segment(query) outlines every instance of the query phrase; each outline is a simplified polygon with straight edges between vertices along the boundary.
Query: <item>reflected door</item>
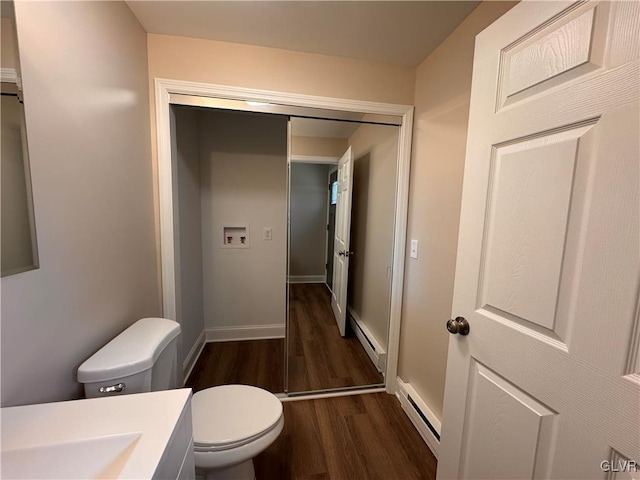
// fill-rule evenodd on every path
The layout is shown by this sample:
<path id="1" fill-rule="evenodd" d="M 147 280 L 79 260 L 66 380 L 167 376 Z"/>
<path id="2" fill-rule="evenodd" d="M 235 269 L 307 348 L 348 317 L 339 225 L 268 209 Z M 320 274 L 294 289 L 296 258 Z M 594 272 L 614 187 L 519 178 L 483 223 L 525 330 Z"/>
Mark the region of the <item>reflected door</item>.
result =
<path id="1" fill-rule="evenodd" d="M 450 336 L 438 478 L 635 478 L 632 463 L 640 461 L 640 389 L 638 303 L 640 247 L 638 63 L 640 4 L 636 2 L 522 2 L 477 37 L 453 312 L 468 319 L 470 332 Z"/>
<path id="2" fill-rule="evenodd" d="M 333 290 L 333 266 L 336 213 L 337 193 L 337 170 L 334 169 L 329 175 L 328 189 L 329 191 L 329 200 L 327 220 L 327 253 L 326 257 L 327 261 L 326 270 L 326 282 L 329 290 Z"/>
<path id="3" fill-rule="evenodd" d="M 344 337 L 346 333 L 347 287 L 349 266 L 352 192 L 353 174 L 353 160 L 351 147 L 349 147 L 338 163 L 338 188 L 336 208 L 336 222 L 334 240 L 333 275 L 331 302 L 332 309 L 341 335 Z"/>

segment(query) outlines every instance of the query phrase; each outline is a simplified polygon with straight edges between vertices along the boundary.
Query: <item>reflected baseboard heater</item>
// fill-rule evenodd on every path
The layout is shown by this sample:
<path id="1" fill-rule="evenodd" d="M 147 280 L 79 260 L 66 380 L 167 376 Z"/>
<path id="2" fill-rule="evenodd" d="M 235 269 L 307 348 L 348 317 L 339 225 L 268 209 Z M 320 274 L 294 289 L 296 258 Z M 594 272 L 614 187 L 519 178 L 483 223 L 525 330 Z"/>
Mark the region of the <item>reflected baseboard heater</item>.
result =
<path id="1" fill-rule="evenodd" d="M 398 376 L 397 381 L 398 388 L 397 395 L 401 403 L 403 409 L 425 442 L 437 459 L 440 442 L 441 423 L 421 398 L 409 384 L 404 382 Z"/>
<path id="2" fill-rule="evenodd" d="M 384 375 L 386 371 L 386 351 L 379 343 L 364 323 L 350 306 L 347 309 L 351 327 L 369 357 L 378 371 Z"/>

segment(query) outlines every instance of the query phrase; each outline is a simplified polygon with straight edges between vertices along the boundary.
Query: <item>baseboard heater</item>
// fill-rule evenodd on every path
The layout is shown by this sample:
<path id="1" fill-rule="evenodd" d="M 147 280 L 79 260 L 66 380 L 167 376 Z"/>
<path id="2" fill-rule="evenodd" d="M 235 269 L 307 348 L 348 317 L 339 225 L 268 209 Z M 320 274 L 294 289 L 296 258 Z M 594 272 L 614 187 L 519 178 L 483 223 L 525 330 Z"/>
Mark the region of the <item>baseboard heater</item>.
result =
<path id="1" fill-rule="evenodd" d="M 413 408 L 417 413 L 438 441 L 440 441 L 440 435 L 428 419 L 409 394 L 408 393 L 407 398 Z"/>
<path id="2" fill-rule="evenodd" d="M 369 330 L 366 325 L 355 312 L 351 307 L 348 307 L 348 318 L 350 321 L 351 327 L 367 354 L 378 371 L 384 375 L 386 371 L 386 351 Z"/>
<path id="3" fill-rule="evenodd" d="M 365 340 L 373 351 L 377 353 L 376 347 L 375 346 L 364 331 L 357 322 L 354 322 L 354 323 L 359 331 L 363 336 Z"/>
<path id="4" fill-rule="evenodd" d="M 421 397 L 420 397 L 409 383 L 405 383 L 399 378 L 397 378 L 397 395 L 404 411 L 420 435 L 434 455 L 437 459 L 439 453 L 441 424 L 437 416 L 431 410 Z"/>

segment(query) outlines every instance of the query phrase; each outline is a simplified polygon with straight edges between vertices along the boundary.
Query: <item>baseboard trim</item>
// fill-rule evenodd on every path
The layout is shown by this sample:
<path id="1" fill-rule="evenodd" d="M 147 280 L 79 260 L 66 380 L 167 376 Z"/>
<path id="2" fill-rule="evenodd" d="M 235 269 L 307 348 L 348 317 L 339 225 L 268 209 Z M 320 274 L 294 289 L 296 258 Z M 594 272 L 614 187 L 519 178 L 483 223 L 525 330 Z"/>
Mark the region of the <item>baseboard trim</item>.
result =
<path id="1" fill-rule="evenodd" d="M 298 275 L 296 276 L 289 276 L 289 283 L 293 284 L 308 283 L 326 283 L 326 275 Z"/>
<path id="2" fill-rule="evenodd" d="M 231 327 L 216 327 L 206 329 L 206 343 L 229 341 L 253 340 L 285 338 L 285 324 L 272 324 L 270 325 L 259 325 Z"/>
<path id="3" fill-rule="evenodd" d="M 183 363 L 183 386 L 191 373 L 206 343 L 205 339 L 206 339 L 205 331 L 203 330 L 198 337 L 196 341 L 187 355 Z"/>
<path id="4" fill-rule="evenodd" d="M 432 411 L 417 393 L 409 383 L 405 383 L 397 376 L 397 395 L 403 409 L 425 442 L 436 458 L 438 458 L 440 441 L 441 423 Z"/>
<path id="5" fill-rule="evenodd" d="M 385 348 L 381 345 L 366 325 L 353 309 L 348 306 L 347 310 L 352 329 L 371 360 L 378 371 L 382 373 L 386 372 L 386 360 L 387 356 Z"/>

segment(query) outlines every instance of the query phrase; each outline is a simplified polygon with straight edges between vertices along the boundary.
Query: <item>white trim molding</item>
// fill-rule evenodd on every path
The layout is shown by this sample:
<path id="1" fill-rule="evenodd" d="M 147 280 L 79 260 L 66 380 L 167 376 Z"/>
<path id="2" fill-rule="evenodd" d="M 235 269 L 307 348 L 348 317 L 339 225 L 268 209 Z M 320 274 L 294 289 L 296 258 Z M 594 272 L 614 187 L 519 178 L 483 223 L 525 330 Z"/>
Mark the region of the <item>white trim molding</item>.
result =
<path id="1" fill-rule="evenodd" d="M 205 339 L 206 337 L 204 329 L 198 337 L 186 357 L 183 363 L 183 386 L 191 373 L 205 345 Z"/>
<path id="2" fill-rule="evenodd" d="M 292 275 L 288 277 L 288 282 L 292 284 L 311 283 L 326 283 L 326 275 Z"/>
<path id="3" fill-rule="evenodd" d="M 206 328 L 206 343 L 216 342 L 257 340 L 285 338 L 285 324 L 274 324 L 272 325 L 258 325 L 244 326 L 222 327 Z"/>
<path id="4" fill-rule="evenodd" d="M 396 189 L 394 240 L 389 334 L 385 380 L 387 393 L 396 394 L 396 384 L 404 276 L 410 163 L 414 107 L 409 105 L 389 104 L 291 93 L 185 81 L 155 78 L 158 179 L 163 301 L 163 315 L 168 318 L 176 318 L 176 279 L 177 275 L 174 238 L 174 204 L 172 178 L 170 114 L 170 95 L 178 94 L 204 97 L 326 109 L 357 113 L 367 113 L 403 117 L 399 127 L 398 166 Z M 211 336 L 207 330 L 207 340 Z"/>
<path id="5" fill-rule="evenodd" d="M 16 84 L 19 90 L 22 90 L 22 85 L 20 76 L 18 74 L 17 70 L 13 68 L 9 68 L 1 67 L 0 70 L 0 82 L 4 82 Z"/>
<path id="6" fill-rule="evenodd" d="M 399 399 L 403 409 L 427 445 L 437 459 L 439 454 L 441 427 L 441 422 L 409 383 L 405 383 L 398 376 L 397 381 L 398 390 L 396 395 Z"/>
<path id="7" fill-rule="evenodd" d="M 386 393 L 384 387 L 371 387 L 369 388 L 348 389 L 337 391 L 327 391 L 315 393 L 288 394 L 284 393 L 275 394 L 282 402 L 331 398 L 346 396 L 358 395 L 374 393 Z"/>
<path id="8" fill-rule="evenodd" d="M 386 358 L 387 356 L 385 347 L 380 343 L 369 329 L 366 324 L 353 309 L 351 306 L 347 306 L 347 310 L 352 330 L 362 345 L 364 349 L 378 371 L 384 374 L 386 365 Z"/>

